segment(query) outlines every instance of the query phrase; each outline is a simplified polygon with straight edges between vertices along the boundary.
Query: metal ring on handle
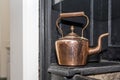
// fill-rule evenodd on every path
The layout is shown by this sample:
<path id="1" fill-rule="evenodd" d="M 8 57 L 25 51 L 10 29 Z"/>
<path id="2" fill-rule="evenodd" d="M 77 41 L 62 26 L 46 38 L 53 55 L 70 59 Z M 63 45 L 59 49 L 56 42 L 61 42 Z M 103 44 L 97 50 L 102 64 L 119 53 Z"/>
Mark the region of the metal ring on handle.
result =
<path id="1" fill-rule="evenodd" d="M 56 21 L 56 25 L 59 31 L 63 38 L 63 32 L 59 25 L 59 21 L 63 18 L 73 17 L 82 16 L 86 18 L 87 22 L 83 29 L 82 30 L 82 38 L 84 35 L 84 33 L 83 33 L 86 28 L 87 27 L 89 23 L 89 19 L 87 15 L 84 14 L 84 12 L 75 12 L 71 13 L 61 13 L 57 20 Z"/>

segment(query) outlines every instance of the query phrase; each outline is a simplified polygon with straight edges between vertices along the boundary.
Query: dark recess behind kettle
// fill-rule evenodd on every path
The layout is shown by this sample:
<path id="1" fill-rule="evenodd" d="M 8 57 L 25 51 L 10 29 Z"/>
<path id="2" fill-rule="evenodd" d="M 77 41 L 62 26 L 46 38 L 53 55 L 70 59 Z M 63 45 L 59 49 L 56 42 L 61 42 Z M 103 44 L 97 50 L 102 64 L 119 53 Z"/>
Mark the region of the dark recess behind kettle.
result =
<path id="1" fill-rule="evenodd" d="M 119 25 L 120 19 L 120 0 L 111 0 L 111 3 L 110 5 L 109 3 L 110 0 L 93 0 L 93 13 L 92 11 L 93 15 L 93 46 L 96 46 L 97 44 L 97 40 L 99 35 L 105 32 L 108 32 L 109 31 L 111 38 L 107 38 L 103 39 L 103 43 L 102 44 L 103 46 L 101 54 L 104 59 L 112 60 L 116 60 L 119 61 L 120 59 L 120 53 L 119 55 L 120 49 L 119 51 L 120 44 L 119 29 L 120 31 L 119 27 L 120 23 Z M 84 0 L 63 0 L 62 3 L 59 3 L 53 6 L 53 10 L 57 11 L 58 13 L 63 12 L 72 12 L 81 11 L 85 11 L 85 13 L 90 17 L 88 18 L 92 18 L 91 15 L 91 1 L 87 1 L 87 2 Z M 91 31 L 90 33 L 91 25 L 90 28 L 89 26 L 85 32 L 85 37 L 87 37 L 90 41 L 90 37 Z M 76 24 L 76 26 L 82 23 L 77 22 L 74 20 L 73 19 L 71 23 L 70 21 L 70 23 Z M 107 17 L 111 17 L 111 26 L 108 25 L 108 22 L 110 18 Z M 110 12 L 107 11 L 111 10 L 111 15 L 112 16 L 108 16 L 108 15 Z M 70 20 L 65 20 L 66 23 L 65 24 L 68 22 L 69 23 L 69 21 Z M 60 12 L 60 5 L 62 10 Z M 108 41 L 111 41 L 111 43 L 108 43 Z M 69 30 L 67 31 L 66 32 L 66 33 L 70 31 Z M 110 6 L 112 7 L 110 9 L 109 5 Z M 64 31 L 68 29 L 66 27 L 66 29 Z M 81 30 L 76 31 L 78 32 Z M 109 30 L 110 28 L 111 30 L 111 31 Z M 63 22 L 64 24 L 64 19 Z M 107 46 L 110 45 L 112 46 Z"/>

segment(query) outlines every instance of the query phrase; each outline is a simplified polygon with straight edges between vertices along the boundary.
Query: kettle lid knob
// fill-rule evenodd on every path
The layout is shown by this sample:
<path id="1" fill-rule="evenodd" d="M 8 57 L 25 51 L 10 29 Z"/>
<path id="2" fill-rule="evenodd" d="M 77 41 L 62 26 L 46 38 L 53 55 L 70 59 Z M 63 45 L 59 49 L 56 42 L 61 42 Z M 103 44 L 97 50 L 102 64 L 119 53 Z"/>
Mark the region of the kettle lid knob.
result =
<path id="1" fill-rule="evenodd" d="M 74 29 L 75 29 L 73 25 L 72 24 L 71 28 L 70 28 L 72 33 L 74 33 Z"/>

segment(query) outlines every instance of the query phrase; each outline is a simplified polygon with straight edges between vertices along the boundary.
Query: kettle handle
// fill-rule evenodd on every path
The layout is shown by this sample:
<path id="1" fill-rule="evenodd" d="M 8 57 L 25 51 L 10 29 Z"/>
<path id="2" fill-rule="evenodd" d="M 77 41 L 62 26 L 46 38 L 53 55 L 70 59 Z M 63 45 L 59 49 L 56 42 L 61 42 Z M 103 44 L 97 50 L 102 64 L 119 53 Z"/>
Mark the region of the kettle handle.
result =
<path id="1" fill-rule="evenodd" d="M 56 21 L 56 25 L 59 31 L 63 38 L 63 32 L 59 25 L 60 20 L 63 18 L 76 17 L 82 16 L 86 18 L 87 22 L 83 29 L 82 30 L 82 36 L 83 38 L 83 33 L 86 28 L 87 27 L 89 23 L 89 19 L 87 15 L 86 16 L 84 12 L 73 12 L 69 13 L 61 13 Z"/>

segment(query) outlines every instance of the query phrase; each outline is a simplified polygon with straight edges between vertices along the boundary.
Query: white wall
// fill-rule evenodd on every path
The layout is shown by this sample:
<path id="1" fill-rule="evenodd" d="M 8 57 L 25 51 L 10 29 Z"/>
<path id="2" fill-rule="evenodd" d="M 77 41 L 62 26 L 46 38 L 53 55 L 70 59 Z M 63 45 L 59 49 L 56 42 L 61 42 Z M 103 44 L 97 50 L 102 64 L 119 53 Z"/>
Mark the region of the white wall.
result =
<path id="1" fill-rule="evenodd" d="M 11 23 L 10 32 L 11 33 L 10 36 L 10 51 L 11 57 L 10 55 L 11 61 L 11 68 L 10 74 L 11 80 L 38 80 L 38 44 L 39 46 L 38 41 L 38 19 L 39 21 L 38 10 L 39 10 L 38 8 L 39 6 L 38 5 L 39 1 L 37 0 L 10 0 L 10 18 Z"/>
<path id="2" fill-rule="evenodd" d="M 8 54 L 6 47 L 9 46 L 9 42 L 10 34 L 9 36 L 10 32 L 9 34 L 10 28 L 9 30 L 10 26 L 10 19 L 9 4 L 9 0 L 0 0 L 0 77 L 7 77 L 7 62 L 8 64 L 7 55 L 8 55 L 7 52 Z"/>

